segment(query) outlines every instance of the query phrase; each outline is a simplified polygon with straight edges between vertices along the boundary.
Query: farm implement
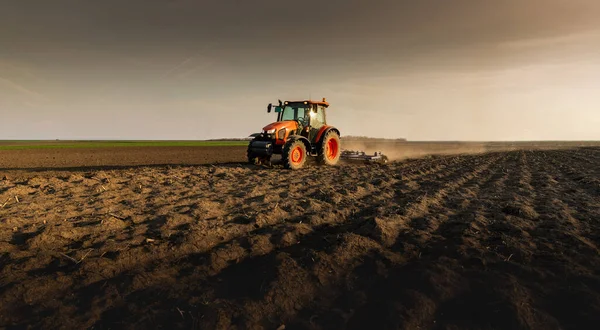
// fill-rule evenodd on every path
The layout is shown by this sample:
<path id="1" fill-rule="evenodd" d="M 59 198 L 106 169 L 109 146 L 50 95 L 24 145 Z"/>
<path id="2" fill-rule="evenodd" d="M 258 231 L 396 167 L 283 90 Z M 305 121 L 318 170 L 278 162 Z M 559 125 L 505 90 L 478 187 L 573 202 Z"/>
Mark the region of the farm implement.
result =
<path id="1" fill-rule="evenodd" d="M 373 154 L 368 154 L 363 151 L 357 151 L 343 150 L 340 157 L 342 160 L 354 162 L 380 163 L 384 164 L 388 162 L 388 157 L 380 152 L 376 152 Z"/>

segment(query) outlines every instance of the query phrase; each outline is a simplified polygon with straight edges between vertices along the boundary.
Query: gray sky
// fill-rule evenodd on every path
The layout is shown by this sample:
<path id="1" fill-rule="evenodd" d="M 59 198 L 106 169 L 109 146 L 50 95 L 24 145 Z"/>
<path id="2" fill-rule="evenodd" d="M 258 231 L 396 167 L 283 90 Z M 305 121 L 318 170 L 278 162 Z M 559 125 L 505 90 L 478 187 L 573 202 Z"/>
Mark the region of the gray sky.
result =
<path id="1" fill-rule="evenodd" d="M 341 130 L 343 135 L 360 135 L 417 140 L 600 140 L 600 0 L 372 0 L 368 1 L 332 0 L 277 1 L 273 0 L 126 0 L 80 1 L 54 0 L 0 0 L 0 139 L 195 139 L 248 136 L 275 118 L 266 112 L 266 104 L 280 99 L 327 98 L 331 105 L 327 120 Z"/>

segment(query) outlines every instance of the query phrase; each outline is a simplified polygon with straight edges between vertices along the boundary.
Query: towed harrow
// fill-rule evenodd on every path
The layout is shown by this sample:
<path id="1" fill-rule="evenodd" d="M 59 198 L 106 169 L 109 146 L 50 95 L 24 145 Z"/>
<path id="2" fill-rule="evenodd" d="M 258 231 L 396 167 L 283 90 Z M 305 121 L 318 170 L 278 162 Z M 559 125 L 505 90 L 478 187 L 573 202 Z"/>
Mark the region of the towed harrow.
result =
<path id="1" fill-rule="evenodd" d="M 384 164 L 388 162 L 388 157 L 380 152 L 376 152 L 373 154 L 368 154 L 363 151 L 359 151 L 343 150 L 340 156 L 340 159 L 348 161 L 360 161 L 370 163 L 380 163 Z"/>

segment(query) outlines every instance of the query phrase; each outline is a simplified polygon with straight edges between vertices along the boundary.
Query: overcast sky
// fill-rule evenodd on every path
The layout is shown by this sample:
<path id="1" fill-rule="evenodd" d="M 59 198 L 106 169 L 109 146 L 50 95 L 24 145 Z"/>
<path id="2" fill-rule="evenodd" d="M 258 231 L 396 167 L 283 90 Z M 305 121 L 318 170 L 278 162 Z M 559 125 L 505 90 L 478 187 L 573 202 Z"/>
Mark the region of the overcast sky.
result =
<path id="1" fill-rule="evenodd" d="M 343 134 L 421 140 L 600 140 L 600 0 L 374 0 L 364 1 L 336 0 L 320 1 L 244 0 L 86 0 L 0 0 L 0 139 L 197 139 L 248 136 L 275 119 L 273 113 L 266 114 L 266 105 L 279 99 L 327 98 L 331 105 L 327 121 L 339 128 Z"/>

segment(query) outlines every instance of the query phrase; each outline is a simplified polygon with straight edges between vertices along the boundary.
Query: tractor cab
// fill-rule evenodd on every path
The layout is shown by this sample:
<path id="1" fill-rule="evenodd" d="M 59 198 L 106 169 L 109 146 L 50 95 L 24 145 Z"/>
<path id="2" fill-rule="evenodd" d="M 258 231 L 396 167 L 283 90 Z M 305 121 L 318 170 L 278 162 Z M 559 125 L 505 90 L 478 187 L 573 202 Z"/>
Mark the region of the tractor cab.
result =
<path id="1" fill-rule="evenodd" d="M 300 168 L 304 163 L 306 156 L 318 156 L 325 164 L 334 165 L 339 160 L 339 131 L 334 127 L 327 125 L 326 118 L 326 110 L 329 106 L 324 97 L 322 101 L 305 100 L 280 102 L 275 108 L 272 103 L 267 106 L 267 112 L 274 111 L 277 115 L 276 121 L 269 124 L 262 129 L 261 133 L 254 134 L 254 138 L 250 143 L 248 149 L 248 160 L 254 163 L 261 161 L 270 160 L 271 154 L 281 154 L 284 165 L 289 168 Z M 296 148 L 293 154 L 289 155 L 291 144 L 304 150 L 300 151 Z M 298 157 L 299 153 L 303 153 L 304 157 Z M 329 154 L 323 154 L 329 150 Z"/>
<path id="2" fill-rule="evenodd" d="M 287 101 L 280 106 L 275 106 L 275 113 L 277 113 L 277 122 L 286 122 L 291 121 L 296 122 L 297 126 L 296 133 L 311 140 L 315 138 L 321 128 L 326 125 L 326 109 L 328 105 L 325 101 L 320 102 L 308 101 L 299 101 L 293 102 Z"/>

